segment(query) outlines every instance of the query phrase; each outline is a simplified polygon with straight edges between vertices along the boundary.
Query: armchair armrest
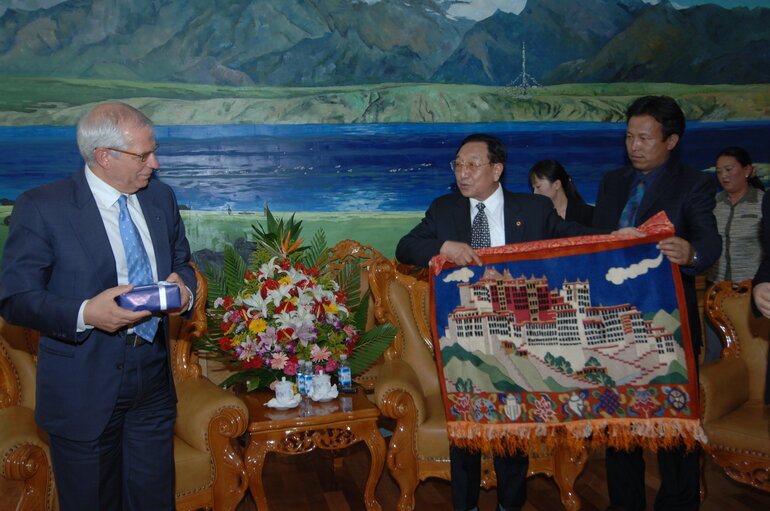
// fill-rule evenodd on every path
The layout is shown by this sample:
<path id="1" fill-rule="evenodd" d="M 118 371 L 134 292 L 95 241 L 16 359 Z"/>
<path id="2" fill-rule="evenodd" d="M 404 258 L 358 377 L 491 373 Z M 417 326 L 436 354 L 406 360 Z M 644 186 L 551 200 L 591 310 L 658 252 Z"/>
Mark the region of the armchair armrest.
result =
<path id="1" fill-rule="evenodd" d="M 0 409 L 0 475 L 8 480 L 24 482 L 24 490 L 21 501 L 16 509 L 49 509 L 53 495 L 53 479 L 49 467 L 47 446 L 40 434 L 34 419 L 34 410 L 18 405 Z"/>
<path id="2" fill-rule="evenodd" d="M 748 372 L 745 362 L 740 358 L 723 358 L 712 363 L 704 364 L 700 370 L 700 382 L 703 392 L 703 421 L 704 425 L 723 416 L 731 411 L 736 409 L 748 399 L 749 384 L 748 379 Z"/>
<path id="3" fill-rule="evenodd" d="M 426 419 L 426 409 L 425 398 L 418 378 L 412 367 L 401 359 L 387 360 L 380 368 L 379 377 L 375 387 L 375 401 L 377 405 L 385 415 L 396 419 L 400 418 L 388 403 L 387 395 L 393 391 L 398 390 L 409 395 L 412 399 L 416 415 L 416 425 L 422 424 Z"/>
<path id="4" fill-rule="evenodd" d="M 212 421 L 218 420 L 216 432 L 228 438 L 234 438 L 239 436 L 246 430 L 248 418 L 248 411 L 242 400 L 230 392 L 219 387 L 206 378 L 193 378 L 177 382 L 176 391 L 178 400 L 177 407 L 177 419 L 175 427 L 175 434 L 192 446 L 203 451 L 209 451 L 207 439 Z"/>

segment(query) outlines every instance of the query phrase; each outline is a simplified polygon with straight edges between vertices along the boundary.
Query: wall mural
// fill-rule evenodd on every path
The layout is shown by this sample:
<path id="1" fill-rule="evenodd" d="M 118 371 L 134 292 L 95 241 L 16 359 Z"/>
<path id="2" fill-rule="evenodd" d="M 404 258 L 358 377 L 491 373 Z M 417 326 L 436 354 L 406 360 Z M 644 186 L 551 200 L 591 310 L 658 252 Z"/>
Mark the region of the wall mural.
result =
<path id="1" fill-rule="evenodd" d="M 122 100 L 142 110 L 156 122 L 161 166 L 157 176 L 175 188 L 194 250 L 215 249 L 246 235 L 267 203 L 274 212 L 294 212 L 305 221 L 306 234 L 323 225 L 331 243 L 350 237 L 392 256 L 396 241 L 418 221 L 431 199 L 447 191 L 454 180 L 448 165 L 460 140 L 473 131 L 497 133 L 508 145 L 511 154 L 504 186 L 515 191 L 529 191 L 526 176 L 530 165 L 543 158 L 560 159 L 589 203 L 594 201 L 601 174 L 624 163 L 624 109 L 636 95 L 668 94 L 678 98 L 689 120 L 681 151 L 686 162 L 698 168 L 712 168 L 715 154 L 728 144 L 747 147 L 766 178 L 770 156 L 770 9 L 763 0 L 653 2 L 638 0 L 463 0 L 93 0 L 0 1 L 0 219 L 0 247 L 4 242 L 13 201 L 25 189 L 65 176 L 83 165 L 76 148 L 73 124 L 98 101 Z"/>

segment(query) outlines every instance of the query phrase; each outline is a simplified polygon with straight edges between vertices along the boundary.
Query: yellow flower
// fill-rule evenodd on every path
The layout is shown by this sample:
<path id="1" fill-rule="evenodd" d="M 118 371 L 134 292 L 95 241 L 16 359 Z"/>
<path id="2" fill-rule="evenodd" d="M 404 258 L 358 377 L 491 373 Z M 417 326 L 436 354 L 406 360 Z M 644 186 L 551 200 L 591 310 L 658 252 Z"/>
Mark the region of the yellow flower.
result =
<path id="1" fill-rule="evenodd" d="M 334 303 L 329 303 L 331 304 L 326 304 L 325 303 L 324 308 L 327 313 L 335 314 L 339 310 L 338 306 Z"/>
<path id="2" fill-rule="evenodd" d="M 251 332 L 256 334 L 265 331 L 267 327 L 267 323 L 263 318 L 258 318 L 253 320 L 249 324 L 249 329 Z"/>
<path id="3" fill-rule="evenodd" d="M 288 286 L 292 284 L 291 279 L 288 275 L 287 275 L 278 280 L 278 282 L 283 286 Z"/>

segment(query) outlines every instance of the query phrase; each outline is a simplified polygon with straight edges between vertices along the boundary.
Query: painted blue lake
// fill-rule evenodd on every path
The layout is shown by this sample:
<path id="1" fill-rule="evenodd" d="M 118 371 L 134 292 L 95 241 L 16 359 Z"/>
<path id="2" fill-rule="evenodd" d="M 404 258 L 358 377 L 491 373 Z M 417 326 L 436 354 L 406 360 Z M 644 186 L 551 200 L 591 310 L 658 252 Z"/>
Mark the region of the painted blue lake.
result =
<path id="1" fill-rule="evenodd" d="M 454 179 L 448 165 L 464 135 L 476 132 L 494 133 L 506 143 L 510 152 L 505 181 L 506 189 L 528 192 L 527 173 L 532 164 L 544 158 L 554 158 L 563 163 L 586 200 L 594 203 L 601 174 L 624 164 L 624 123 L 526 123 L 452 124 L 259 125 L 163 126 L 156 128 L 161 166 L 157 177 L 174 187 L 180 204 L 199 210 L 259 211 L 267 201 L 273 211 L 338 211 L 361 212 L 425 210 L 433 198 L 448 191 Z M 24 190 L 66 176 L 83 164 L 76 147 L 74 127 L 0 127 L 0 198 L 14 199 Z M 740 145 L 748 149 L 756 162 L 770 163 L 770 122 L 690 123 L 681 145 L 682 159 L 695 168 L 713 167 L 715 154 L 728 145 Z"/>

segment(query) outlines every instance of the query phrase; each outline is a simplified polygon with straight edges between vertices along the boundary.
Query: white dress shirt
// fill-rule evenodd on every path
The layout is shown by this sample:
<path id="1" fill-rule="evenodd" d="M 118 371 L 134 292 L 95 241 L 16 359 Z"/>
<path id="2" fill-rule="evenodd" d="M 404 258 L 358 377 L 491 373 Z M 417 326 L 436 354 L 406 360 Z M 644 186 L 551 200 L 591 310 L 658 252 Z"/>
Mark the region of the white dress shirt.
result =
<path id="1" fill-rule="evenodd" d="M 116 265 L 118 285 L 129 285 L 127 263 L 118 221 L 119 211 L 118 198 L 123 194 L 99 178 L 86 164 L 85 169 L 85 176 L 98 208 L 111 246 Z M 134 194 L 128 194 L 127 201 L 129 212 L 142 240 L 152 268 L 153 281 L 158 282 L 157 267 L 152 240 L 139 202 Z M 85 300 L 79 309 L 77 329 L 80 332 L 92 327 L 84 323 Z"/>
<path id="2" fill-rule="evenodd" d="M 498 183 L 497 190 L 485 200 L 479 201 L 470 197 L 470 206 L 471 226 L 478 211 L 476 206 L 479 202 L 483 202 L 485 206 L 485 213 L 487 217 L 489 226 L 491 247 L 506 245 L 505 238 L 504 211 L 504 198 L 502 186 Z"/>

